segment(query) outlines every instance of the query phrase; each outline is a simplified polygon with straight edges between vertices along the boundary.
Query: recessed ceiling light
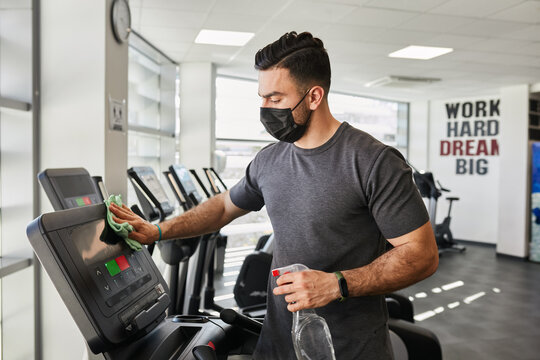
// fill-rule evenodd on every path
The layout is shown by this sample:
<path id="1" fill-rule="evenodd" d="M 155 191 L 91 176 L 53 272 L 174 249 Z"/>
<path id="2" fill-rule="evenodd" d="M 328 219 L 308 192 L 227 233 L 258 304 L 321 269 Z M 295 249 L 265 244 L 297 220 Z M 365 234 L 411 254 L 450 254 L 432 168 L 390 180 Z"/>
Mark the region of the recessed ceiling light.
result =
<path id="1" fill-rule="evenodd" d="M 431 47 L 423 46 L 418 46 L 412 45 L 389 54 L 388 56 L 398 58 L 417 59 L 426 60 L 431 59 L 451 52 L 454 50 L 451 48 Z"/>
<path id="2" fill-rule="evenodd" d="M 244 46 L 254 35 L 254 33 L 246 32 L 225 31 L 213 30 L 202 29 L 195 40 L 195 43 L 202 44 L 222 45 L 227 46 Z"/>

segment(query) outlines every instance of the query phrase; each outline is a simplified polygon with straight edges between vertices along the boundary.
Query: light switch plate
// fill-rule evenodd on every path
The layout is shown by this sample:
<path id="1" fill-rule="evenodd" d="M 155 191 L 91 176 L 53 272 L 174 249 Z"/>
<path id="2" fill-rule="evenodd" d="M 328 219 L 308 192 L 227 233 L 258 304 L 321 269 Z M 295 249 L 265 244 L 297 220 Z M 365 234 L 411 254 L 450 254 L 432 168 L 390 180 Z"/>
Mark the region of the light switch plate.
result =
<path id="1" fill-rule="evenodd" d="M 109 97 L 109 127 L 111 130 L 124 132 L 126 130 L 127 118 L 126 120 L 127 114 L 126 103 L 125 99 L 121 100 L 114 99 L 111 97 Z"/>

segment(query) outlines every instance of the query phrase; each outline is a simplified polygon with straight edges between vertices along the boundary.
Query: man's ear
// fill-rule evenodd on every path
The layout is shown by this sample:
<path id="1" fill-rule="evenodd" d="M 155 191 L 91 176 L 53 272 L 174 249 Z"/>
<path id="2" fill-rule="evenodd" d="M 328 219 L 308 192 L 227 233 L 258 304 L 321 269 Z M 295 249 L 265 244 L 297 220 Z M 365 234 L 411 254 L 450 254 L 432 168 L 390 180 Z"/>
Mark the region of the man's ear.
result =
<path id="1" fill-rule="evenodd" d="M 309 106 L 310 110 L 315 110 L 319 107 L 323 100 L 324 99 L 325 93 L 324 89 L 320 86 L 314 86 L 310 91 L 310 92 L 308 96 L 309 102 Z"/>

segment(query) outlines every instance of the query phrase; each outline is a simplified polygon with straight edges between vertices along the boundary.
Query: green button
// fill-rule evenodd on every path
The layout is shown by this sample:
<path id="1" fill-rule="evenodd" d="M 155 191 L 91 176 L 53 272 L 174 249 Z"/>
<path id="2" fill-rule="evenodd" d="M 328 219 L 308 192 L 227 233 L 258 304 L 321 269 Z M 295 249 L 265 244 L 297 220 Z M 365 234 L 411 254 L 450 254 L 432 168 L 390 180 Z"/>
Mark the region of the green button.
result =
<path id="1" fill-rule="evenodd" d="M 76 198 L 77 205 L 80 207 L 85 206 L 85 203 L 83 199 L 81 198 Z"/>
<path id="2" fill-rule="evenodd" d="M 121 272 L 120 268 L 114 259 L 110 261 L 105 264 L 105 265 L 109 272 L 111 276 L 114 276 Z"/>

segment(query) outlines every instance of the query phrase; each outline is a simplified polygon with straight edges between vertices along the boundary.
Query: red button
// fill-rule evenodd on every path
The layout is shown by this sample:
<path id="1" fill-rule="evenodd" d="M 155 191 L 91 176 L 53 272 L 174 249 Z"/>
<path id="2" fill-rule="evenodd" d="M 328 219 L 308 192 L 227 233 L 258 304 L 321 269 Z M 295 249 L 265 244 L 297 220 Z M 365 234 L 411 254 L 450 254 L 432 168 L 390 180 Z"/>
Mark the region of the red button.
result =
<path id="1" fill-rule="evenodd" d="M 130 266 L 125 256 L 123 255 L 121 256 L 116 258 L 115 260 L 119 267 L 121 271 L 125 271 L 124 270 L 129 268 Z"/>
<path id="2" fill-rule="evenodd" d="M 213 349 L 215 352 L 216 348 L 215 345 L 211 342 L 213 341 L 209 341 L 207 345 Z"/>
<path id="3" fill-rule="evenodd" d="M 279 270 L 272 270 L 272 273 L 273 277 L 279 276 Z"/>
<path id="4" fill-rule="evenodd" d="M 91 205 L 92 203 L 89 197 L 83 197 L 83 202 L 84 200 L 85 205 Z"/>

